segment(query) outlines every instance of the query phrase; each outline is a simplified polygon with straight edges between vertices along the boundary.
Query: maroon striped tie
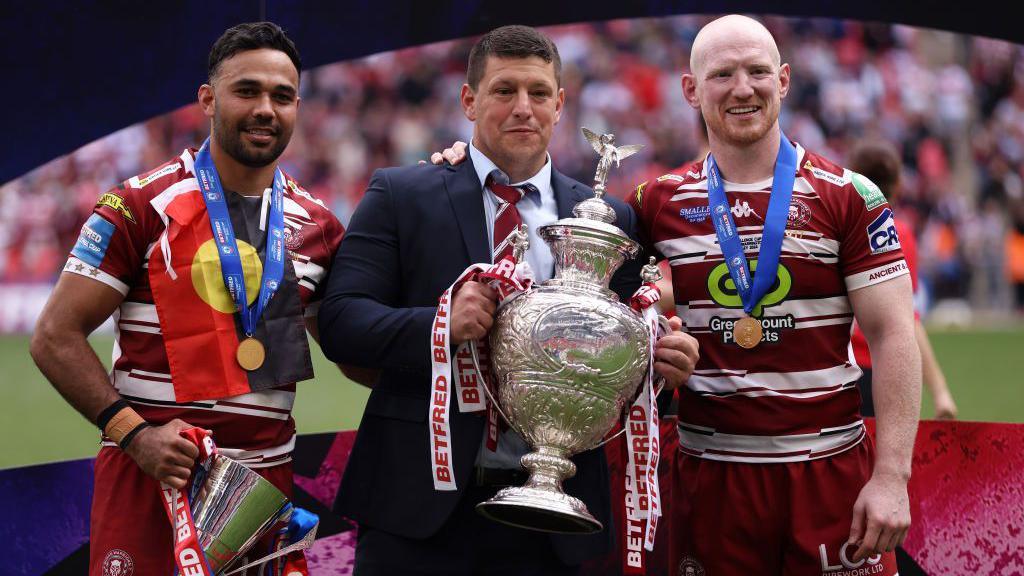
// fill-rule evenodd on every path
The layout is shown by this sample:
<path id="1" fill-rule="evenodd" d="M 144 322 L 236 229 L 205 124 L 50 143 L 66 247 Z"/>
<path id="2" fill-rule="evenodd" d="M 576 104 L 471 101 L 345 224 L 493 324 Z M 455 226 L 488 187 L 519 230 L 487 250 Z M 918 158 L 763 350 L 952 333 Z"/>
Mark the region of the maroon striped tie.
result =
<path id="1" fill-rule="evenodd" d="M 518 187 L 500 183 L 498 182 L 505 179 L 501 173 L 496 176 L 493 172 L 488 176 L 486 184 L 499 200 L 494 220 L 492 262 L 497 262 L 506 256 L 511 256 L 514 248 L 510 238 L 514 230 L 522 224 L 522 219 L 516 205 L 525 195 L 527 186 L 533 188 L 529 183 Z"/>

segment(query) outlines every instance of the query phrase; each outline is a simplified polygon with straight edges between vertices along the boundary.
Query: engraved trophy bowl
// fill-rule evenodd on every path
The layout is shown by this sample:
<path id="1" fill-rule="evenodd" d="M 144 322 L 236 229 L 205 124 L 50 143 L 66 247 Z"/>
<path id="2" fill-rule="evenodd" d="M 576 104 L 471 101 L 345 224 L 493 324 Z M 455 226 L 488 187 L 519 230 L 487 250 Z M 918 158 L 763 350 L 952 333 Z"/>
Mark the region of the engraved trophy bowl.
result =
<path id="1" fill-rule="evenodd" d="M 602 157 L 597 176 L 596 197 L 583 201 L 574 208 L 575 218 L 565 218 L 538 230 L 556 260 L 554 277 L 511 301 L 499 311 L 490 334 L 491 364 L 496 379 L 497 405 L 512 426 L 534 450 L 520 460 L 530 475 L 524 486 L 504 488 L 491 499 L 477 505 L 478 512 L 494 520 L 523 528 L 559 533 L 595 533 L 603 528 L 582 501 L 563 492 L 562 481 L 574 475 L 577 469 L 570 456 L 597 447 L 619 419 L 644 378 L 650 359 L 647 329 L 639 314 L 620 302 L 608 286 L 612 276 L 627 258 L 636 257 L 640 246 L 614 225 L 615 211 L 601 199 L 608 167 L 627 147 L 607 149 L 614 137 L 605 134 L 600 142 Z"/>

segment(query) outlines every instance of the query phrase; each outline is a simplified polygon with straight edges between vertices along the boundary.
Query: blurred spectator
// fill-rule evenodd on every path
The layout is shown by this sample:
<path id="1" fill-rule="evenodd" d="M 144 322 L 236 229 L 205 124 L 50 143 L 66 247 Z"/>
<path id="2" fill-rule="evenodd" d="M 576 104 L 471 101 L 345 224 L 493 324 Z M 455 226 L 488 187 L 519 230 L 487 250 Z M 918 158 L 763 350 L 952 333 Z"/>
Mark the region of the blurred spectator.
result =
<path id="1" fill-rule="evenodd" d="M 770 17 L 765 21 L 785 48 L 783 59 L 802 63 L 781 116 L 787 135 L 827 156 L 840 157 L 861 137 L 888 140 L 899 147 L 905 168 L 904 216 L 921 232 L 921 278 L 937 298 L 974 299 L 974 306 L 1006 307 L 1021 255 L 1004 244 L 1010 212 L 1023 202 L 1021 184 L 1024 167 L 1024 47 L 1010 43 L 878 23 Z M 453 95 L 462 82 L 470 39 L 418 47 L 325 66 L 305 73 L 302 81 L 303 115 L 283 162 L 346 223 L 375 167 L 413 163 L 471 133 Z M 619 142 L 645 144 L 643 151 L 610 175 L 609 191 L 625 196 L 637 183 L 658 176 L 702 153 L 699 116 L 681 100 L 679 72 L 687 67 L 691 40 L 708 17 L 687 16 L 566 25 L 545 30 L 560 45 L 565 90 L 576 95 L 565 109 L 550 148 L 562 172 L 589 183 L 597 161 L 578 128 L 615 132 Z M 170 114 L 126 128 L 0 187 L 0 282 L 53 281 L 81 223 L 102 191 L 182 147 L 201 143 L 208 129 L 196 106 L 190 105 Z"/>

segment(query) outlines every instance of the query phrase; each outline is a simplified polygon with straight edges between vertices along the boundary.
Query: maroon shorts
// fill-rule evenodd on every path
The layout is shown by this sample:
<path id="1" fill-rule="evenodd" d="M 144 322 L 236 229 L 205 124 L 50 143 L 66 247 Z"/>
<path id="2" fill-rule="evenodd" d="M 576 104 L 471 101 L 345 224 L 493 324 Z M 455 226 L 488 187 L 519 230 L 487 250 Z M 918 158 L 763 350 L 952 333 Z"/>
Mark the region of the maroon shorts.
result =
<path id="1" fill-rule="evenodd" d="M 171 528 L 161 500 L 161 492 L 157 481 L 144 473 L 131 458 L 115 447 L 102 447 L 95 461 L 94 488 L 90 527 L 90 576 L 169 576 L 174 574 L 173 543 Z M 292 491 L 292 466 L 290 462 L 282 465 L 254 470 L 267 479 L 290 498 Z"/>
<path id="2" fill-rule="evenodd" d="M 870 477 L 873 464 L 873 446 L 867 438 L 856 447 L 831 457 L 794 463 L 755 464 L 724 462 L 678 454 L 675 491 L 671 512 L 671 562 L 679 576 L 725 576 L 754 574 L 764 576 L 891 576 L 897 574 L 895 555 L 891 552 L 856 562 L 851 561 L 857 546 L 846 544 L 850 534 L 853 507 L 861 489 Z"/>

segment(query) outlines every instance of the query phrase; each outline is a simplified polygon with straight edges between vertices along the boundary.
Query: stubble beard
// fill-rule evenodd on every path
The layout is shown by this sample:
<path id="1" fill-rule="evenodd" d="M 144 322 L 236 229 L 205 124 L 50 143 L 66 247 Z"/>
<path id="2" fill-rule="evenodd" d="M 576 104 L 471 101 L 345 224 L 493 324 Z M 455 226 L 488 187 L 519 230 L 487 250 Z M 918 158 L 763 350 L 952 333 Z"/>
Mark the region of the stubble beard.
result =
<path id="1" fill-rule="evenodd" d="M 230 156 L 242 165 L 252 168 L 263 168 L 275 162 L 285 150 L 290 139 L 290 133 L 286 133 L 278 126 L 276 136 L 270 145 L 265 148 L 256 148 L 246 144 L 243 140 L 242 124 L 229 125 L 218 111 L 215 111 L 214 122 L 214 136 L 219 146 Z M 265 127 L 272 127 L 268 123 Z"/>

